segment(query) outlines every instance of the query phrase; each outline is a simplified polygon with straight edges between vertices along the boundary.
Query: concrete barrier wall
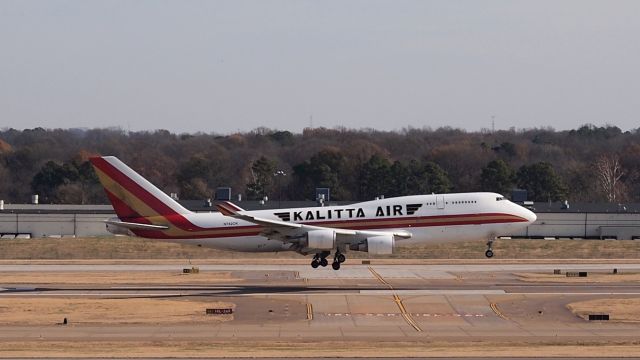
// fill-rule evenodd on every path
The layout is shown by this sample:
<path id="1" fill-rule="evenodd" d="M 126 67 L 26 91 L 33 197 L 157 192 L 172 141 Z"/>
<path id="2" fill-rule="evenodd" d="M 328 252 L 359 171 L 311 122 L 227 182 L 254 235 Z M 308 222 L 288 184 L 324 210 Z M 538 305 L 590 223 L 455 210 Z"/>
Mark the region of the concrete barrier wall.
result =
<path id="1" fill-rule="evenodd" d="M 43 214 L 0 214 L 0 234 L 28 234 L 32 237 L 63 236 L 100 236 L 111 235 L 107 231 L 103 221 L 107 219 L 115 216 L 115 214 L 108 215 L 104 214 L 66 214 L 47 213 Z"/>
<path id="2" fill-rule="evenodd" d="M 524 230 L 510 235 L 522 237 L 560 237 L 587 238 L 614 237 L 618 239 L 631 239 L 635 237 L 640 237 L 640 214 L 608 213 L 537 213 L 538 218 L 537 221 Z"/>

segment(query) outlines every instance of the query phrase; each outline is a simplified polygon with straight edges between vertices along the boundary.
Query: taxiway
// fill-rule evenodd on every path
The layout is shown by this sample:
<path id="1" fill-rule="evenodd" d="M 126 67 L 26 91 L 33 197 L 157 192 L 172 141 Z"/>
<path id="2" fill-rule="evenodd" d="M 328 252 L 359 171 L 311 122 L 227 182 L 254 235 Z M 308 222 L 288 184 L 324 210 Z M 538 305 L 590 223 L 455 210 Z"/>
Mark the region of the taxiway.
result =
<path id="1" fill-rule="evenodd" d="M 517 273 L 552 273 L 554 269 L 609 273 L 613 267 L 624 273 L 640 272 L 640 264 L 572 264 L 402 265 L 370 265 L 346 264 L 342 270 L 312 269 L 303 265 L 199 265 L 200 274 L 180 275 L 183 266 L 159 264 L 96 264 L 0 265 L 0 273 L 6 279 L 19 274 L 29 274 L 29 283 L 0 283 L 0 299 L 43 298 L 89 298 L 130 299 L 134 298 L 177 299 L 188 302 L 219 301 L 235 304 L 232 321 L 207 323 L 205 313 L 194 314 L 205 319 L 196 323 L 176 321 L 158 326 L 151 324 L 103 324 L 70 317 L 68 327 L 54 324 L 21 325 L 0 325 L 0 338 L 4 340 L 46 339 L 51 340 L 157 340 L 161 339 L 218 340 L 368 340 L 393 341 L 419 339 L 457 341 L 480 340 L 572 341 L 577 340 L 636 340 L 640 335 L 640 327 L 636 323 L 590 322 L 573 314 L 567 307 L 568 303 L 599 298 L 640 298 L 639 283 L 613 280 L 602 283 L 578 282 L 570 277 L 562 282 L 524 282 Z M 125 273 L 132 278 L 129 284 L 91 282 L 91 273 Z M 147 283 L 137 275 L 151 272 L 173 276 L 184 276 L 180 284 Z M 227 273 L 229 278 L 225 282 L 203 284 L 198 278 L 202 273 Z M 87 282 L 51 282 L 52 274 L 87 277 Z"/>

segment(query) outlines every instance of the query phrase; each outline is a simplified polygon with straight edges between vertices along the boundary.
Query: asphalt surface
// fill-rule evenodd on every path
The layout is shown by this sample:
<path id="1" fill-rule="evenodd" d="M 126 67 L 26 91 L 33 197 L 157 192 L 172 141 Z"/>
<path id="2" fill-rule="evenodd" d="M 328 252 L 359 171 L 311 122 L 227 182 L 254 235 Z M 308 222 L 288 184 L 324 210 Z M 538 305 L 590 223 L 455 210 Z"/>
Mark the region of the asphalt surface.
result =
<path id="1" fill-rule="evenodd" d="M 441 360 L 492 360 L 496 359 L 505 360 L 539 360 L 539 357 L 394 357 L 393 360 L 413 360 L 418 359 Z M 563 357 L 560 359 L 569 360 L 597 360 L 630 359 L 640 359 L 640 357 Z M 322 359 L 327 359 L 327 357 L 301 357 L 297 358 L 289 357 L 251 357 L 252 360 L 299 360 Z M 230 357 L 206 357 L 206 359 L 215 360 L 228 360 Z M 341 360 L 361 360 L 364 358 L 346 357 L 340 357 Z M 377 357 L 367 357 L 367 359 L 375 360 L 378 359 L 387 359 L 389 358 Z M 135 358 L 138 360 L 154 360 L 158 358 Z M 199 357 L 186 357 L 180 359 L 204 359 Z M 47 358 L 51 360 L 62 360 L 67 358 Z M 19 358 L 25 360 L 40 359 L 42 358 Z M 109 359 L 117 360 L 118 358 L 109 357 Z M 88 358 L 91 359 L 105 359 L 103 358 Z M 129 358 L 120 358 L 122 359 L 131 359 Z M 557 359 L 558 357 L 553 357 Z"/>
<path id="2" fill-rule="evenodd" d="M 236 281 L 207 284 L 194 282 L 182 284 L 145 283 L 136 277 L 136 272 L 180 273 L 183 266 L 159 264 L 137 265 L 0 265 L 0 275 L 23 274 L 41 275 L 41 280 L 23 284 L 3 284 L 0 276 L 0 299 L 20 299 L 33 297 L 88 298 L 139 298 L 225 301 L 236 305 L 233 321 L 207 324 L 171 323 L 160 326 L 152 324 L 111 324 L 87 323 L 71 318 L 67 326 L 52 324 L 26 325 L 3 325 L 0 317 L 0 340 L 5 341 L 55 340 L 64 341 L 161 340 L 246 341 L 448 341 L 454 342 L 491 341 L 527 343 L 614 342 L 636 341 L 640 336 L 640 325 L 633 323 L 589 322 L 572 314 L 565 306 L 571 302 L 602 298 L 640 298 L 640 283 L 631 282 L 583 283 L 569 277 L 562 283 L 531 283 L 522 281 L 513 273 L 522 272 L 552 273 L 554 269 L 608 273 L 615 267 L 627 273 L 640 272 L 640 264 L 599 264 L 437 265 L 346 265 L 340 271 L 297 265 L 201 265 L 200 272 L 228 271 Z M 135 282 L 129 284 L 71 283 L 52 283 L 47 276 L 52 273 L 89 274 L 93 272 L 130 273 Z"/>

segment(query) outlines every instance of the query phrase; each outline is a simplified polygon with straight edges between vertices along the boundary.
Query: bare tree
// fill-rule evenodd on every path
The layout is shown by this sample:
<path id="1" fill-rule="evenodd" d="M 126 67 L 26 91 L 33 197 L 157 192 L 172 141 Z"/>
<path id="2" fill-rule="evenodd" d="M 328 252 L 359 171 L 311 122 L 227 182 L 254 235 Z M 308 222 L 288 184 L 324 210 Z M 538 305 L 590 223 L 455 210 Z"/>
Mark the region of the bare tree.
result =
<path id="1" fill-rule="evenodd" d="M 595 163 L 596 173 L 601 191 L 602 191 L 608 201 L 612 203 L 621 200 L 624 196 L 624 184 L 620 181 L 624 174 L 624 172 L 621 166 L 619 156 L 616 154 L 607 154 L 599 156 Z"/>

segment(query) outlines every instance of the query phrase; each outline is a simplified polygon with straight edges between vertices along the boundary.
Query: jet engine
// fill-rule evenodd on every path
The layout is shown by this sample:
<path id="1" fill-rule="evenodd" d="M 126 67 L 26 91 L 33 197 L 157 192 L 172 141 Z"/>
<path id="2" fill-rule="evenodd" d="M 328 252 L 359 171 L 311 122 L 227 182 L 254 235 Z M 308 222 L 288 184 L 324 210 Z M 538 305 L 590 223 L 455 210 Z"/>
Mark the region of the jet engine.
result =
<path id="1" fill-rule="evenodd" d="M 307 247 L 313 249 L 326 250 L 330 250 L 334 249 L 336 236 L 335 231 L 331 230 L 312 230 L 307 232 L 306 237 Z"/>
<path id="2" fill-rule="evenodd" d="M 395 245 L 395 240 L 393 235 L 379 235 L 369 237 L 363 242 L 356 244 L 352 244 L 349 248 L 350 250 L 367 252 L 371 254 L 378 255 L 387 255 L 393 253 L 393 249 Z"/>

